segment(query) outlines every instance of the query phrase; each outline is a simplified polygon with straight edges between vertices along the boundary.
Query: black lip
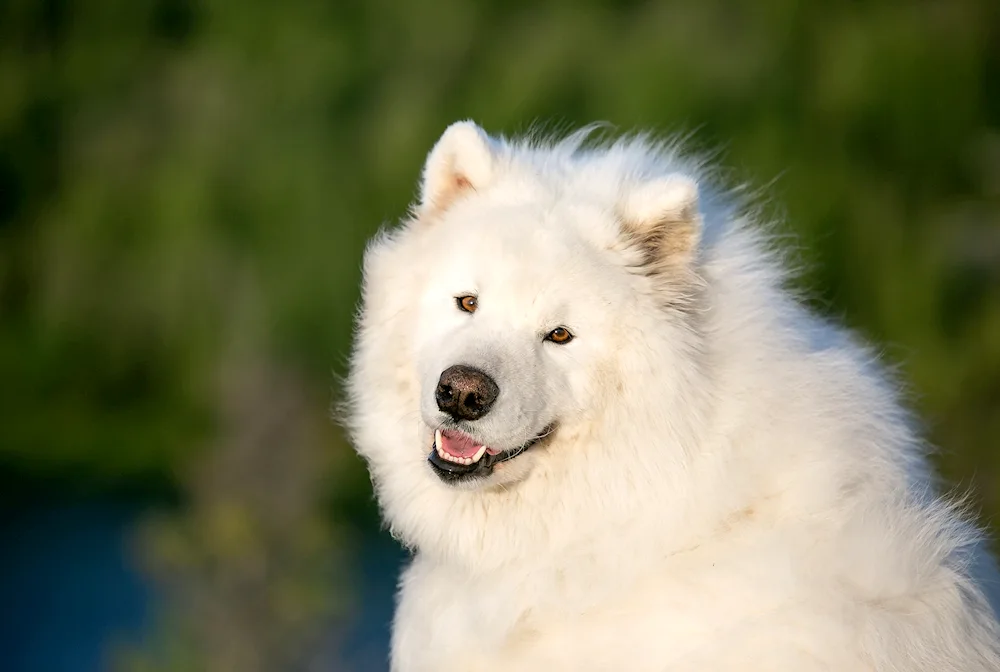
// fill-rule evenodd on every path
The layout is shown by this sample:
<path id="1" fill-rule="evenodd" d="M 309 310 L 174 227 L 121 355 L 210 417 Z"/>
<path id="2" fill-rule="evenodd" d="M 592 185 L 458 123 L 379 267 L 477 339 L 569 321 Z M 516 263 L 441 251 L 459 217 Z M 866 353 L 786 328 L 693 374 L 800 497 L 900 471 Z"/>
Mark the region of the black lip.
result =
<path id="1" fill-rule="evenodd" d="M 525 444 L 513 449 L 503 451 L 494 455 L 487 453 L 477 462 L 469 465 L 459 464 L 445 460 L 438 456 L 435 443 L 432 447 L 428 457 L 428 461 L 433 471 L 445 482 L 454 483 L 489 475 L 493 470 L 495 465 L 514 458 L 526 451 L 553 431 L 551 424 L 535 437 Z"/>

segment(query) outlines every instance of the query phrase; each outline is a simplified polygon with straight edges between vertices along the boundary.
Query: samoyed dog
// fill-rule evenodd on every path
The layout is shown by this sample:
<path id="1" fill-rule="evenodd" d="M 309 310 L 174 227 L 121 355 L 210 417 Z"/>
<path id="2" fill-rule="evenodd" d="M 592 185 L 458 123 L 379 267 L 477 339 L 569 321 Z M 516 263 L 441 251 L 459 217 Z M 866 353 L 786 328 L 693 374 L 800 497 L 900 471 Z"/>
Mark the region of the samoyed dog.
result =
<path id="1" fill-rule="evenodd" d="M 386 524 L 414 554 L 402 577 L 392 635 L 391 666 L 395 672 L 558 671 L 848 671 L 997 672 L 1000 668 L 994 568 L 978 532 L 953 504 L 940 497 L 896 387 L 872 354 L 843 330 L 808 312 L 785 287 L 780 261 L 737 197 L 711 186 L 711 174 L 667 145 L 642 136 L 594 142 L 586 130 L 561 139 L 492 137 L 470 121 L 449 127 L 427 157 L 417 203 L 402 225 L 377 236 L 365 254 L 363 294 L 348 385 L 347 423 L 358 451 L 368 464 Z"/>

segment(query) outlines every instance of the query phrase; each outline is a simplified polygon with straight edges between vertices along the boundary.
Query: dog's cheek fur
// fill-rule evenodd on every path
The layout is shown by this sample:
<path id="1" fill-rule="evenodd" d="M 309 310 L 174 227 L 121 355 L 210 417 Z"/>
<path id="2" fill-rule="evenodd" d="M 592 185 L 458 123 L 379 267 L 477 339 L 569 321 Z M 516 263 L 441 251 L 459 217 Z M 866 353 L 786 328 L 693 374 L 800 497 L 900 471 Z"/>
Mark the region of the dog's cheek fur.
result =
<path id="1" fill-rule="evenodd" d="M 404 459 L 411 453 L 416 454 L 414 442 L 419 433 L 419 426 L 410 411 L 418 403 L 420 391 L 410 331 L 417 318 L 416 308 L 398 288 L 418 281 L 405 244 L 412 233 L 405 229 L 382 233 L 367 248 L 364 261 L 362 291 L 347 387 L 348 407 L 346 423 L 358 452 L 369 464 L 374 481 L 379 485 L 384 471 L 398 459 Z"/>

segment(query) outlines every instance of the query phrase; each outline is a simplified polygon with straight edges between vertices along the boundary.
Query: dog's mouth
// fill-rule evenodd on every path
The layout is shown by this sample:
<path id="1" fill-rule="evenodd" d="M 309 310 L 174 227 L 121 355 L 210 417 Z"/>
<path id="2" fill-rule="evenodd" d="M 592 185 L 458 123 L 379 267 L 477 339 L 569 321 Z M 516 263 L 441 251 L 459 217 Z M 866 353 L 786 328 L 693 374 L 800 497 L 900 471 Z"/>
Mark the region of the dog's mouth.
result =
<path id="1" fill-rule="evenodd" d="M 505 450 L 499 450 L 480 443 L 465 433 L 449 429 L 438 429 L 435 433 L 434 442 L 429 455 L 428 460 L 432 468 L 443 481 L 454 482 L 489 475 L 497 464 L 511 460 L 522 454 L 554 431 L 554 426 L 550 425 L 529 441 L 514 448 Z"/>

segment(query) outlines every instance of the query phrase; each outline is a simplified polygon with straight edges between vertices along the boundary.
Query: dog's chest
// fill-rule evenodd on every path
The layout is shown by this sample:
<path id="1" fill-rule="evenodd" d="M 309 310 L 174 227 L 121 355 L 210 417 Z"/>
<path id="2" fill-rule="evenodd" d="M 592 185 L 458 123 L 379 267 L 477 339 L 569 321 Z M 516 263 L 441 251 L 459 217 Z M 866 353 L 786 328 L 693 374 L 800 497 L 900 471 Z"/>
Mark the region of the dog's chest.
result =
<path id="1" fill-rule="evenodd" d="M 532 636 L 547 613 L 552 613 L 558 605 L 565 606 L 567 597 L 566 584 L 554 570 L 541 570 L 490 577 L 473 577 L 417 561 L 404 573 L 393 632 L 393 659 L 409 661 L 406 667 L 393 667 L 400 670 L 450 670 L 455 660 L 464 660 L 511 645 L 519 639 Z"/>
<path id="2" fill-rule="evenodd" d="M 817 618 L 825 624 L 813 627 L 833 639 L 844 633 L 831 631 L 828 615 L 817 616 L 824 593 L 810 593 L 784 564 L 757 556 L 744 547 L 744 554 L 698 551 L 657 564 L 649 571 L 637 572 L 637 564 L 609 569 L 596 562 L 577 564 L 562 571 L 538 566 L 528 571 L 473 577 L 417 560 L 404 575 L 393 638 L 394 672 L 496 669 L 474 665 L 472 661 L 515 662 L 503 669 L 618 669 L 598 662 L 593 656 L 620 647 L 645 662 L 628 669 L 690 669 L 673 664 L 693 660 L 714 660 L 724 653 L 717 646 L 718 632 L 746 633 L 746 641 L 740 650 L 750 656 L 770 634 L 782 641 L 801 624 Z M 800 604 L 820 606 L 802 611 Z M 576 661 L 570 667 L 564 656 Z"/>

